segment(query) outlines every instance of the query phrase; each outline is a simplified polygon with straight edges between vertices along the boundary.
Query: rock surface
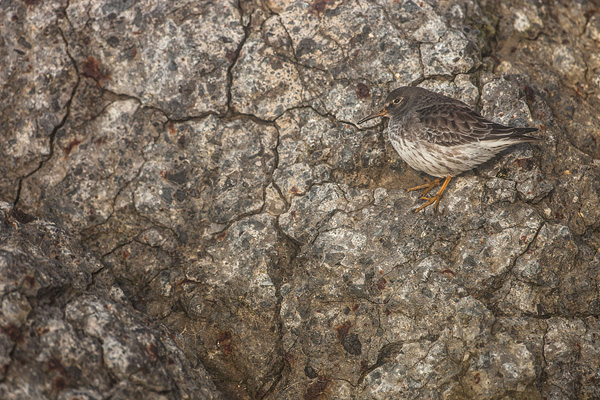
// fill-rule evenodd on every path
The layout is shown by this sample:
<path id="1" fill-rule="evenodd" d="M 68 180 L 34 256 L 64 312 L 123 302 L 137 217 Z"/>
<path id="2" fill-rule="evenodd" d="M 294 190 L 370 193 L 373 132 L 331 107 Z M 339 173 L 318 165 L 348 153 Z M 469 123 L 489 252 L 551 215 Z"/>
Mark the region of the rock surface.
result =
<path id="1" fill-rule="evenodd" d="M 53 224 L 36 219 L 0 201 L 0 295 L 2 299 L 0 327 L 0 398 L 5 399 L 41 399 L 45 398 L 76 399 L 124 398 L 131 399 L 170 399 L 193 398 L 218 399 L 222 398 L 199 361 L 186 357 L 177 344 L 175 335 L 159 323 L 149 321 L 147 317 L 132 308 L 123 292 L 104 271 L 102 263 L 82 247 L 80 243 Z"/>
<path id="2" fill-rule="evenodd" d="M 281 0 L 227 2 L 11 1 L 0 3 L 1 121 L 0 199 L 17 205 L 2 205 L 2 247 L 5 273 L 1 325 L 0 397 L 77 398 L 217 398 L 248 399 L 376 399 L 399 398 L 563 399 L 600 397 L 600 290 L 600 116 L 600 8 L 592 1 L 542 3 L 530 0 L 393 1 Z M 518 145 L 477 169 L 454 179 L 437 212 L 412 213 L 422 201 L 404 189 L 421 183 L 423 176 L 406 166 L 391 147 L 377 119 L 357 128 L 354 122 L 378 106 L 392 88 L 410 83 L 460 98 L 494 121 L 516 126 L 539 126 L 540 145 Z"/>

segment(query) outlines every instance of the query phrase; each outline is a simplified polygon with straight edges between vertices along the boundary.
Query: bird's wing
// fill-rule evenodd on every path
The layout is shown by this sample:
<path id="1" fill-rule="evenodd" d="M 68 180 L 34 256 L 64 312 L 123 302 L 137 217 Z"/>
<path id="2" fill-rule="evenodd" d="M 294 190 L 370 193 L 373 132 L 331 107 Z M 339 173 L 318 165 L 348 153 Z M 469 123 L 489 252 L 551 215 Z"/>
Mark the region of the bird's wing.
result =
<path id="1" fill-rule="evenodd" d="M 418 128 L 415 134 L 421 139 L 433 143 L 445 146 L 451 146 L 470 143 L 483 140 L 508 138 L 515 133 L 515 128 L 505 126 L 489 121 L 476 112 L 471 109 L 464 103 L 452 103 L 438 104 L 424 107 L 417 110 L 415 116 Z"/>

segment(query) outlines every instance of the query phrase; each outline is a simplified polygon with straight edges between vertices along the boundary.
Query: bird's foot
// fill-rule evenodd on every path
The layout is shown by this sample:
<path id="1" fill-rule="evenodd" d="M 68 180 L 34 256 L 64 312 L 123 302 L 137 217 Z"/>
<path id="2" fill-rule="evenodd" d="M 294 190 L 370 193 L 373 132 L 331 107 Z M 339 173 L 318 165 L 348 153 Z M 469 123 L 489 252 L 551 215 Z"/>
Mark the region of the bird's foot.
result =
<path id="1" fill-rule="evenodd" d="M 441 183 L 441 178 L 438 178 L 432 181 L 430 179 L 426 184 L 416 187 L 408 189 L 408 191 L 423 189 L 425 190 L 420 198 L 421 200 L 425 200 L 426 202 L 415 210 L 415 214 L 416 213 L 430 205 L 434 203 L 434 209 L 436 212 L 440 201 L 452 177 L 447 175 L 441 188 L 435 196 L 429 197 L 426 196 L 428 192 Z"/>
<path id="2" fill-rule="evenodd" d="M 422 200 L 426 200 L 426 202 L 419 207 L 414 211 L 416 213 L 423 209 L 432 204 L 434 204 L 434 210 L 437 210 L 438 205 L 443 195 L 443 193 L 438 192 L 435 196 L 429 197 L 423 196 L 419 198 Z"/>
<path id="3" fill-rule="evenodd" d="M 422 194 L 422 197 L 426 196 L 428 193 L 430 191 L 437 186 L 440 185 L 441 179 L 442 178 L 437 178 L 433 180 L 429 179 L 430 178 L 425 178 L 426 182 L 427 183 L 407 189 L 407 192 L 418 190 L 425 189 Z"/>

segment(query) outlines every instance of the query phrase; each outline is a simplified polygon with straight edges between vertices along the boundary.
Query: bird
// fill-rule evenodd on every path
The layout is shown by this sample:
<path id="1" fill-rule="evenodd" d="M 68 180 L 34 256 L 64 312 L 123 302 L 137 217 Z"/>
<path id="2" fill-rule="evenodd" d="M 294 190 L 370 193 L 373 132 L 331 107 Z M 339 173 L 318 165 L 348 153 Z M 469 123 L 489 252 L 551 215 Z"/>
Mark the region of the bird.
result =
<path id="1" fill-rule="evenodd" d="M 419 190 L 423 190 L 420 199 L 426 201 L 415 210 L 416 213 L 433 204 L 435 212 L 452 178 L 474 168 L 496 156 L 500 152 L 515 144 L 527 142 L 539 142 L 538 138 L 526 135 L 538 131 L 538 128 L 525 127 L 521 128 L 507 126 L 490 121 L 461 101 L 420 87 L 404 86 L 391 91 L 380 109 L 360 120 L 357 125 L 378 117 L 389 117 L 387 130 L 390 142 L 405 163 L 414 169 L 435 177 L 433 180 L 426 178 L 426 183 L 407 189 L 408 192 Z M 436 195 L 427 197 L 428 193 L 441 184 L 440 188 Z"/>

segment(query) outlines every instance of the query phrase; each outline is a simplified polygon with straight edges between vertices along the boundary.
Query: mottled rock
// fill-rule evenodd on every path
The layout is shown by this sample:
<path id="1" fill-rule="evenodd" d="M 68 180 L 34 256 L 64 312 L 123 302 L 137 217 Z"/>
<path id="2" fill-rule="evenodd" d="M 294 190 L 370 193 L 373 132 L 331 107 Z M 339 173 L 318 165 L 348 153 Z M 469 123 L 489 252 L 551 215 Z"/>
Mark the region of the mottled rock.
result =
<path id="1" fill-rule="evenodd" d="M 231 393 L 239 389 L 239 382 L 243 382 L 246 396 L 257 397 L 269 391 L 278 380 L 282 366 L 278 314 L 280 298 L 279 287 L 289 274 L 287 267 L 293 250 L 278 231 L 275 218 L 267 214 L 242 219 L 216 235 L 216 239 L 203 253 L 194 255 L 195 261 L 185 266 L 175 294 L 185 308 L 187 318 L 183 319 L 175 315 L 166 317 L 170 325 L 194 332 L 186 341 L 187 348 L 203 358 L 219 383 Z"/>
<path id="2" fill-rule="evenodd" d="M 91 109 L 89 114 L 78 112 L 78 119 L 68 121 L 57 131 L 53 148 L 53 157 L 44 163 L 44 167 L 31 176 L 23 184 L 21 196 L 27 206 L 24 210 L 45 209 L 45 215 L 53 220 L 64 221 L 68 227 L 79 230 L 102 224 L 114 213 L 114 199 L 139 173 L 145 161 L 143 151 L 157 136 L 156 127 L 161 125 L 162 117 L 147 109 L 141 109 L 138 101 L 131 99 L 108 102 L 96 115 Z M 79 86 L 72 104 L 81 107 L 87 104 L 87 96 L 98 95 L 92 82 L 86 78 Z M 63 196 L 66 192 L 70 194 L 67 199 Z M 96 101 L 103 102 L 101 98 L 96 97 Z"/>
<path id="3" fill-rule="evenodd" d="M 9 248 L 25 233 L 55 225 L 30 219 L 51 220 L 70 231 L 97 255 L 100 262 L 68 240 L 31 240 L 25 251 L 9 253 L 1 307 L 0 362 L 1 398 L 202 398 L 216 396 L 202 365 L 227 399 L 472 398 L 558 399 L 598 397 L 598 294 L 600 191 L 598 16 L 593 2 L 475 1 L 272 1 L 204 2 L 4 2 L 0 55 L 9 67 L 0 73 L 2 90 L 0 149 L 8 149 L 0 164 L 0 192 L 29 214 L 14 212 L 3 226 Z M 537 126 L 539 142 L 514 146 L 486 164 L 453 179 L 437 211 L 412 212 L 422 203 L 418 193 L 404 190 L 422 183 L 424 176 L 403 163 L 384 134 L 385 121 L 373 120 L 359 127 L 354 123 L 381 105 L 390 90 L 401 85 L 417 85 L 460 99 L 494 121 L 513 126 Z M 155 320 L 169 327 L 182 351 Z M 76 367 L 94 371 L 78 377 Z"/>
<path id="4" fill-rule="evenodd" d="M 271 126 L 258 124 L 249 120 L 223 122 L 213 116 L 201 120 L 169 125 L 168 130 L 163 131 L 160 140 L 145 149 L 145 163 L 133 185 L 133 203 L 138 213 L 161 225 L 168 226 L 178 231 L 189 222 L 194 220 L 199 224 L 206 222 L 225 224 L 246 214 L 260 212 L 264 203 L 264 193 L 275 163 L 276 130 Z"/>
<path id="5" fill-rule="evenodd" d="M 5 203 L 0 203 L 0 273 L 2 277 L 0 319 L 0 353 L 1 370 L 0 395 L 3 399 L 44 398 L 72 399 L 77 397 L 95 399 L 111 397 L 136 399 L 159 398 L 167 399 L 186 398 L 222 399 L 200 363 L 186 357 L 175 341 L 176 336 L 165 327 L 149 320 L 130 306 L 117 285 L 108 281 L 95 281 L 94 277 L 104 266 L 74 239 L 51 223 L 35 220 Z"/>
<path id="6" fill-rule="evenodd" d="M 25 2 L 7 1 L 0 5 L 0 100 L 0 131 L 3 137 L 2 152 L 3 156 L 0 165 L 0 200 L 13 201 L 17 198 L 19 180 L 37 170 L 42 162 L 51 156 L 52 138 L 56 130 L 63 124 L 68 111 L 68 106 L 78 79 L 76 68 L 68 52 L 68 48 L 60 29 L 60 10 L 66 6 L 66 2 L 61 1 L 37 4 L 30 8 Z"/>
<path id="7" fill-rule="evenodd" d="M 598 342 L 597 332 L 599 327 L 595 316 L 574 320 L 555 318 L 548 320 L 547 329 L 545 336 L 544 354 L 549 366 L 544 370 L 548 375 L 548 380 L 543 389 L 551 398 L 568 398 L 572 397 L 593 398 L 600 395 L 600 388 L 595 383 L 599 365 Z"/>
<path id="8" fill-rule="evenodd" d="M 232 102 L 233 109 L 242 113 L 255 115 L 263 119 L 272 120 L 282 114 L 285 110 L 302 104 L 302 98 L 303 88 L 299 81 L 299 74 L 295 65 L 291 62 L 281 58 L 274 52 L 273 48 L 267 45 L 259 34 L 250 36 L 245 42 L 239 60 L 233 68 Z"/>
<path id="9" fill-rule="evenodd" d="M 465 35 L 459 31 L 448 31 L 437 41 L 433 44 L 426 43 L 421 45 L 421 55 L 424 66 L 424 73 L 425 77 L 429 77 L 439 75 L 450 75 L 467 73 L 480 65 L 479 53 L 467 39 Z"/>
<path id="10" fill-rule="evenodd" d="M 158 108 L 171 118 L 180 119 L 186 116 L 212 112 L 225 113 L 228 103 L 228 72 L 236 58 L 238 48 L 244 39 L 244 30 L 240 22 L 240 13 L 233 3 L 223 3 L 183 1 L 165 3 L 152 1 L 136 2 L 95 2 L 76 1 L 68 3 L 66 10 L 68 41 L 82 74 L 95 79 L 101 86 L 113 92 L 137 98 L 145 106 Z"/>

